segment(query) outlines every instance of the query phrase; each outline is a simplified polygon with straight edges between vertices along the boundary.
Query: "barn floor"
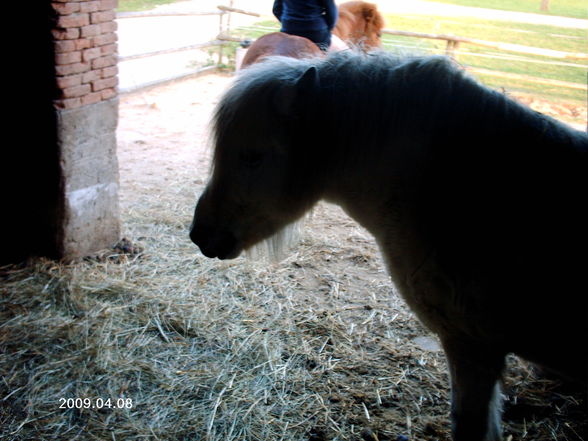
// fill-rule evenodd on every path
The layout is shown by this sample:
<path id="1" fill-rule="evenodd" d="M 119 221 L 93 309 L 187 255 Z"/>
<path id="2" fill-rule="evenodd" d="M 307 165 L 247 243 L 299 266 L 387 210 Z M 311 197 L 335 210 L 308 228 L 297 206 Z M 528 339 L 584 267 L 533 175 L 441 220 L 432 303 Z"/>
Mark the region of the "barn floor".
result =
<path id="1" fill-rule="evenodd" d="M 194 204 L 207 178 L 210 148 L 207 142 L 208 123 L 214 104 L 231 79 L 229 75 L 210 75 L 121 97 L 118 131 L 122 217 L 125 243 L 83 261 L 65 264 L 37 258 L 25 265 L 0 267 L 0 439 L 13 440 L 285 440 L 289 441 L 358 440 L 449 440 L 448 391 L 445 361 L 433 337 L 413 318 L 389 281 L 372 238 L 335 206 L 320 203 L 303 225 L 299 245 L 279 264 L 240 258 L 225 263 L 204 258 L 186 236 Z M 553 379 L 544 379 L 525 363 L 511 357 L 504 385 L 506 440 L 586 440 L 586 398 Z"/>

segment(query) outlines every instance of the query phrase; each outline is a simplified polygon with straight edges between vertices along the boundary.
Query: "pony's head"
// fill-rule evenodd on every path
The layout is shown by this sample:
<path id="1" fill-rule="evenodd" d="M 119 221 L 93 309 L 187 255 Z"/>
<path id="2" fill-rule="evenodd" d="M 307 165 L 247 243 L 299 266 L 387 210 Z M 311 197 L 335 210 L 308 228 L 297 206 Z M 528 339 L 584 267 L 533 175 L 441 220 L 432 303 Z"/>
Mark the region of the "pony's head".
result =
<path id="1" fill-rule="evenodd" d="M 333 33 L 343 40 L 351 43 L 366 50 L 375 49 L 381 47 L 381 32 L 385 25 L 384 19 L 382 15 L 375 4 L 357 0 L 343 3 L 339 5 L 339 19 Z"/>
<path id="2" fill-rule="evenodd" d="M 274 237 L 285 227 L 299 219 L 318 199 L 312 180 L 306 179 L 308 171 L 308 158 L 303 157 L 304 146 L 297 134 L 296 127 L 304 117 L 304 110 L 309 104 L 311 90 L 317 87 L 318 75 L 315 68 L 301 65 L 298 70 L 295 66 L 298 60 L 282 58 L 280 62 L 294 64 L 294 69 L 281 70 L 286 76 L 269 79 L 256 72 L 261 69 L 268 70 L 268 63 L 254 64 L 237 79 L 236 83 L 225 95 L 218 106 L 214 122 L 214 152 L 212 176 L 197 204 L 190 234 L 192 241 L 198 245 L 205 256 L 226 259 L 237 257 L 241 252 L 266 239 Z"/>

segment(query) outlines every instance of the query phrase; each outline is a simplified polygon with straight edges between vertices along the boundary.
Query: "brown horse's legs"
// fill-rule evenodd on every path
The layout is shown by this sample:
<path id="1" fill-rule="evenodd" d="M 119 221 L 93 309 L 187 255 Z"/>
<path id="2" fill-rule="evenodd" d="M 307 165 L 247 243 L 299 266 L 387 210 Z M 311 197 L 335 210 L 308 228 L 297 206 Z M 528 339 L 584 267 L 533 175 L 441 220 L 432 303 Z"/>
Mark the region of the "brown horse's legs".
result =
<path id="1" fill-rule="evenodd" d="M 504 354 L 494 352 L 486 347 L 454 341 L 450 338 L 444 338 L 443 343 L 449 366 L 452 392 L 451 414 L 452 420 L 452 431 L 454 441 L 502 441 L 501 418 L 501 402 L 499 382 L 504 364 Z"/>

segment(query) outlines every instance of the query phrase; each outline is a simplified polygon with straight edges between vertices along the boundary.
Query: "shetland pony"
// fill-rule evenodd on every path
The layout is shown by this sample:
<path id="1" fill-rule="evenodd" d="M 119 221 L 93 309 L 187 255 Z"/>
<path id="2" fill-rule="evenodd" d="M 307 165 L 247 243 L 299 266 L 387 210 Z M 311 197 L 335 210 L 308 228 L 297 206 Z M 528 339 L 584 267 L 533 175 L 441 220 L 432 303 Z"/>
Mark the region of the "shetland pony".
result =
<path id="1" fill-rule="evenodd" d="M 338 6 L 339 15 L 336 26 L 333 30 L 333 37 L 343 40 L 337 48 L 334 40 L 331 46 L 332 50 L 340 50 L 348 43 L 355 47 L 360 47 L 367 51 L 381 46 L 381 31 L 384 26 L 384 20 L 376 5 L 362 1 L 348 1 Z M 243 68 L 260 61 L 268 56 L 277 55 L 298 58 L 303 58 L 322 55 L 322 51 L 309 39 L 303 37 L 291 35 L 281 32 L 274 32 L 260 37 L 250 46 L 242 61 L 241 67 Z"/>
<path id="2" fill-rule="evenodd" d="M 507 353 L 513 353 L 568 377 L 587 381 L 588 348 L 573 341 L 588 336 L 588 213 L 588 135 L 520 105 L 506 96 L 478 83 L 445 57 L 399 58 L 382 53 L 362 54 L 344 50 L 324 59 L 299 60 L 277 57 L 248 68 L 221 100 L 215 116 L 213 175 L 197 203 L 190 235 L 205 256 L 231 259 L 295 221 L 321 199 L 337 203 L 375 236 L 395 285 L 420 320 L 439 337 L 447 357 L 452 389 L 452 430 L 454 441 L 501 441 L 499 384 Z"/>

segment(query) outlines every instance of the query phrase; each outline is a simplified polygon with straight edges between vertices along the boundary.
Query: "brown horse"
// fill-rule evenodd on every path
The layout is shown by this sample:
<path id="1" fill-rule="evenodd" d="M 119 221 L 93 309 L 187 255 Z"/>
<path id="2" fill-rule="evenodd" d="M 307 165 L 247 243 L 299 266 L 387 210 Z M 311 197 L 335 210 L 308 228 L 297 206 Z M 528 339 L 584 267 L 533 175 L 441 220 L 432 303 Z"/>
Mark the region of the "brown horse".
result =
<path id="1" fill-rule="evenodd" d="M 453 437 L 455 441 L 502 441 L 500 380 L 507 353 L 513 353 L 565 375 L 587 381 L 588 349 L 578 344 L 588 333 L 588 211 L 588 135 L 522 106 L 507 97 L 476 82 L 445 57 L 402 59 L 382 52 L 374 56 L 350 50 L 337 52 L 324 59 L 299 59 L 276 57 L 246 69 L 220 103 L 215 117 L 215 146 L 213 174 L 197 205 L 190 236 L 206 256 L 229 260 L 301 218 L 321 198 L 338 204 L 376 237 L 393 280 L 412 311 L 440 338 L 448 360 L 451 381 Z"/>
<path id="2" fill-rule="evenodd" d="M 322 52 L 317 45 L 307 38 L 288 34 L 281 32 L 275 32 L 269 34 L 263 35 L 250 46 L 242 61 L 241 68 L 244 68 L 252 64 L 260 61 L 266 57 L 272 55 L 296 58 L 302 58 L 316 56 L 320 56 Z"/>
<path id="3" fill-rule="evenodd" d="M 385 25 L 384 18 L 378 10 L 376 5 L 368 2 L 354 0 L 344 3 L 339 6 L 339 17 L 333 33 L 342 40 L 350 43 L 355 46 L 359 46 L 365 50 L 375 49 L 381 47 L 381 32 Z"/>
<path id="4" fill-rule="evenodd" d="M 381 44 L 381 31 L 384 26 L 384 20 L 376 5 L 362 1 L 349 1 L 339 5 L 339 15 L 337 23 L 332 34 L 345 42 L 357 47 L 367 50 L 378 48 Z M 295 58 L 303 58 L 322 55 L 322 53 L 318 46 L 308 39 L 280 32 L 274 32 L 263 36 L 256 40 L 250 47 L 242 62 L 241 67 L 243 68 L 259 61 L 268 56 L 277 55 Z"/>

